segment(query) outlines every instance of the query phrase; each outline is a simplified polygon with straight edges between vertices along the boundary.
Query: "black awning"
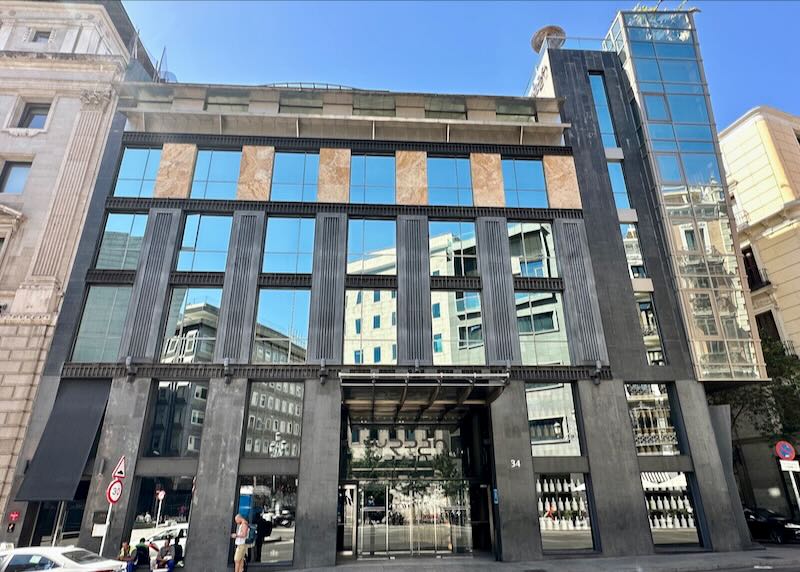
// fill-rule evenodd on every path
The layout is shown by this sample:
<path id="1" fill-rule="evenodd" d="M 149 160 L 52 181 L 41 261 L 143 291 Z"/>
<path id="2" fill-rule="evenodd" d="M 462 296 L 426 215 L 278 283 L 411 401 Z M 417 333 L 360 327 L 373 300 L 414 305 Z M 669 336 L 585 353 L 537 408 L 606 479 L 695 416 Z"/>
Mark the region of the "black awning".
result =
<path id="1" fill-rule="evenodd" d="M 16 497 L 19 501 L 73 500 L 75 494 L 95 440 L 106 407 L 110 389 L 110 381 L 61 380 L 55 403 L 36 451 L 25 472 L 24 479 Z"/>

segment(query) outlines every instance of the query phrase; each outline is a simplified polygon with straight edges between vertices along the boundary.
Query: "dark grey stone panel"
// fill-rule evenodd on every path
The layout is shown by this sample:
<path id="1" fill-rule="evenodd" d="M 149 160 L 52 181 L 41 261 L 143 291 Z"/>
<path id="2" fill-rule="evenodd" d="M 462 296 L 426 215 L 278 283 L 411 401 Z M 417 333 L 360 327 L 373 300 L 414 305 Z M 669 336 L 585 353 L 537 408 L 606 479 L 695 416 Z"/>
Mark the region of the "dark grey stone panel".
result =
<path id="1" fill-rule="evenodd" d="M 294 568 L 309 568 L 335 565 L 336 555 L 337 507 L 342 397 L 339 380 L 330 380 L 323 384 L 318 379 L 305 381 L 305 390 L 303 423 L 295 539 Z"/>
<path id="2" fill-rule="evenodd" d="M 709 414 L 705 389 L 701 384 L 693 380 L 677 380 L 676 385 L 681 418 L 688 421 L 684 424 L 687 439 L 695 469 L 695 480 L 702 505 L 703 520 L 711 547 L 716 551 L 742 550 L 751 544 L 749 534 L 745 534 L 746 526 L 742 527 L 743 516 L 740 503 L 733 504 L 729 483 L 717 443 L 714 428 Z"/>
<path id="3" fill-rule="evenodd" d="M 131 501 L 135 499 L 135 474 L 153 381 L 148 378 L 138 378 L 130 382 L 125 378 L 115 378 L 112 383 L 103 425 L 98 445 L 95 464 L 80 533 L 79 545 L 93 551 L 99 551 L 100 539 L 91 536 L 94 513 L 105 515 L 108 505 L 104 493 L 111 480 L 111 474 L 121 456 L 125 455 L 127 475 L 121 499 L 113 508 L 111 521 L 107 534 L 103 555 L 109 557 L 116 557 L 121 541 L 129 539 L 133 512 L 135 508 Z"/>
<path id="4" fill-rule="evenodd" d="M 489 365 L 521 364 L 521 359 L 514 293 L 514 287 L 507 230 L 506 218 L 477 218 L 476 226 L 478 260 L 482 283 L 482 296 L 483 326 L 486 355 Z"/>
<path id="5" fill-rule="evenodd" d="M 232 363 L 250 363 L 250 351 L 256 307 L 257 286 L 260 269 L 265 217 L 263 213 L 243 212 L 236 212 L 234 216 L 222 298 L 222 304 L 215 350 L 215 360 L 218 364 L 228 357 Z"/>
<path id="6" fill-rule="evenodd" d="M 554 232 L 558 266 L 564 278 L 565 286 L 563 299 L 571 361 L 575 365 L 595 364 L 599 360 L 604 366 L 609 363 L 604 333 L 597 298 L 594 275 L 588 248 L 585 230 L 582 221 L 556 220 L 554 226 Z"/>
<path id="7" fill-rule="evenodd" d="M 556 96 L 564 98 L 562 118 L 573 126 L 564 134 L 566 143 L 572 146 L 581 196 L 589 253 L 595 271 L 596 289 L 611 367 L 617 378 L 642 381 L 667 381 L 692 376 L 689 351 L 675 294 L 675 284 L 669 268 L 669 258 L 657 204 L 646 182 L 647 165 L 640 152 L 631 108 L 627 96 L 629 88 L 627 78 L 616 54 L 570 50 L 556 50 L 549 53 Z M 632 206 L 637 212 L 639 237 L 646 267 L 655 289 L 654 297 L 667 364 L 660 367 L 648 366 L 619 227 L 619 222 L 607 170 L 607 162 L 599 131 L 588 76 L 590 72 L 601 72 L 605 77 L 609 104 L 618 142 L 623 151 L 625 176 Z"/>
<path id="8" fill-rule="evenodd" d="M 579 406 L 581 411 L 583 435 L 591 473 L 593 501 L 598 529 L 596 535 L 600 541 L 602 552 L 606 556 L 639 555 L 653 553 L 653 547 L 647 510 L 640 475 L 639 466 L 623 383 L 619 380 L 603 381 L 596 385 L 590 380 L 578 381 Z"/>
<path id="9" fill-rule="evenodd" d="M 224 378 L 210 379 L 208 398 L 194 494 L 192 501 L 192 522 L 186 548 L 186 567 L 190 570 L 226 570 L 228 566 L 228 554 L 231 543 L 228 532 L 232 530 L 232 520 L 236 509 L 238 472 L 244 417 L 247 403 L 248 385 L 246 379 L 234 379 L 228 384 Z"/>
<path id="10" fill-rule="evenodd" d="M 307 362 L 318 363 L 323 360 L 330 364 L 340 364 L 342 360 L 344 316 L 344 280 L 346 269 L 347 229 L 347 216 L 343 214 L 321 213 L 316 217 L 315 250 L 313 268 L 308 353 Z"/>
<path id="11" fill-rule="evenodd" d="M 152 361 L 159 352 L 159 337 L 164 309 L 168 302 L 169 277 L 178 241 L 181 214 L 179 210 L 152 209 L 149 214 L 147 226 L 141 252 L 120 348 L 119 358 L 122 362 L 130 355 L 134 361 Z"/>
<path id="12" fill-rule="evenodd" d="M 585 456 L 573 457 L 565 456 L 563 457 L 538 457 L 534 458 L 535 471 L 542 474 L 549 473 L 580 473 L 585 474 L 589 472 L 589 467 L 588 458 Z"/>
<path id="13" fill-rule="evenodd" d="M 513 380 L 490 406 L 494 459 L 495 481 L 498 497 L 496 508 L 496 535 L 500 541 L 500 556 L 502 561 L 521 561 L 541 559 L 541 544 L 535 540 L 540 537 L 534 472 L 536 465 L 532 462 L 524 382 Z"/>
<path id="14" fill-rule="evenodd" d="M 417 361 L 422 365 L 431 365 L 433 360 L 431 332 L 432 328 L 430 284 L 430 266 L 427 216 L 399 216 L 397 220 L 398 252 L 398 263 L 397 267 L 398 279 L 397 313 L 398 365 L 412 365 Z"/>
<path id="15" fill-rule="evenodd" d="M 675 471 L 690 472 L 694 469 L 691 457 L 687 455 L 663 456 L 652 455 L 648 456 L 643 455 L 638 457 L 640 471 L 645 472 L 662 472 Z"/>

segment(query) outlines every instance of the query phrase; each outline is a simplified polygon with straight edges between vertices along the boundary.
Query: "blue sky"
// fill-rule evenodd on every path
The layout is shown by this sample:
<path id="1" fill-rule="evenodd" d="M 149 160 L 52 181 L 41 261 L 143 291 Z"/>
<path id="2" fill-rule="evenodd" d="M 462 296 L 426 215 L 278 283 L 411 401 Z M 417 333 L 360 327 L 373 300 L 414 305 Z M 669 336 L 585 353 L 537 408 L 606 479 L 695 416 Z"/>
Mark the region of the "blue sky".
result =
<path id="1" fill-rule="evenodd" d="M 168 67 L 181 82 L 255 84 L 288 81 L 328 82 L 364 88 L 426 92 L 522 95 L 537 58 L 528 45 L 532 33 L 545 24 L 558 24 L 575 37 L 603 37 L 617 9 L 631 9 L 637 2 L 456 2 L 224 2 L 123 0 L 149 51 L 157 58 L 166 45 Z M 700 1 L 687 3 L 702 10 L 696 19 L 718 127 L 723 128 L 755 105 L 766 104 L 800 115 L 800 76 L 797 65 L 796 25 L 800 18 L 800 1 Z M 661 6 L 676 7 L 674 0 Z"/>

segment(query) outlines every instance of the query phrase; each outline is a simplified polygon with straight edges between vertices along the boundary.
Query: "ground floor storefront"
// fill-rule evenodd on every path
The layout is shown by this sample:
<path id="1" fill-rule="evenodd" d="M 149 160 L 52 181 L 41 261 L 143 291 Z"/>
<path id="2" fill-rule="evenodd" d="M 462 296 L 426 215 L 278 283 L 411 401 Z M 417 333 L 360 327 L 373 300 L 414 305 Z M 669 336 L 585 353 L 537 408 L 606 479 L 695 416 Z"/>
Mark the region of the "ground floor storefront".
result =
<path id="1" fill-rule="evenodd" d="M 526 381 L 505 373 L 464 374 L 440 372 L 436 375 L 396 373 L 298 381 L 268 381 L 218 378 L 186 380 L 116 379 L 106 383 L 101 414 L 74 411 L 57 399 L 37 450 L 8 509 L 19 515 L 4 537 L 20 545 L 76 544 L 98 551 L 115 556 L 122 541 L 163 547 L 168 538 L 186 569 L 217 570 L 232 566 L 233 548 L 230 536 L 234 514 L 242 514 L 254 525 L 256 539 L 249 555 L 252 566 L 301 568 L 400 559 L 461 559 L 529 561 L 552 557 L 645 555 L 664 550 L 724 551 L 744 548 L 750 541 L 739 525 L 700 386 L 694 382 L 647 384 L 607 380 Z M 109 515 L 106 491 L 119 458 L 126 457 L 123 493 Z M 101 394 L 98 381 L 62 380 L 64 396 Z M 61 457 L 47 452 L 61 447 Z"/>

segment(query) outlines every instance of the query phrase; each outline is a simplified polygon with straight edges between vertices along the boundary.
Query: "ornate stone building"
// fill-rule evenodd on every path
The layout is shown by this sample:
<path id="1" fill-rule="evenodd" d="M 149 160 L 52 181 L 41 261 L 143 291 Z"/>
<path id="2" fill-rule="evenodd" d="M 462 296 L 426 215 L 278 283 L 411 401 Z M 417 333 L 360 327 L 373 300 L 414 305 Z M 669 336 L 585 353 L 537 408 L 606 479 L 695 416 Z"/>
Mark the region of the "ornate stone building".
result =
<path id="1" fill-rule="evenodd" d="M 0 4 L 0 504 L 6 505 L 13 473 L 67 283 L 117 101 L 113 83 L 123 80 L 131 67 L 131 46 L 139 40 L 120 2 L 91 3 L 11 2 Z M 143 49 L 134 50 L 143 64 L 130 72 L 140 79 L 152 76 L 153 69 Z"/>

